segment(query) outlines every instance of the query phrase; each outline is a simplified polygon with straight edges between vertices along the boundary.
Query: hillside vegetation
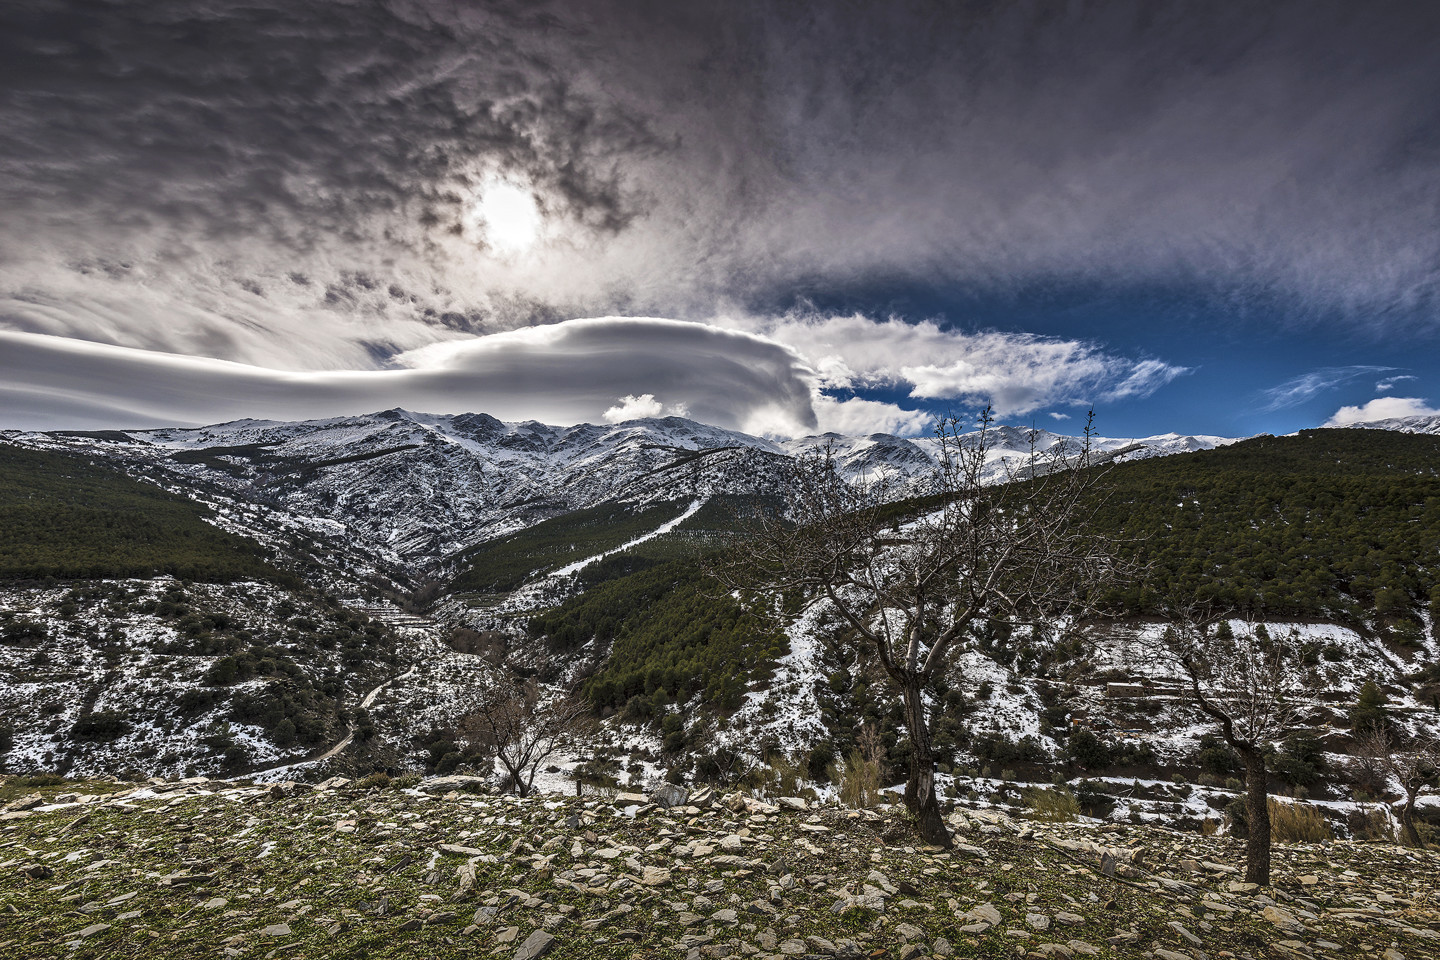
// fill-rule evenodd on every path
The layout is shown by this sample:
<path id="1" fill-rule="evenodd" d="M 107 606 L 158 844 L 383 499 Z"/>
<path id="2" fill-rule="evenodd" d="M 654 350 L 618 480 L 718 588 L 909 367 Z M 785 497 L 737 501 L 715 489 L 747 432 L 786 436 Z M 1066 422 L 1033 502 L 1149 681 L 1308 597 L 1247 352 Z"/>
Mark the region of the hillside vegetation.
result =
<path id="1" fill-rule="evenodd" d="M 1106 469 L 1097 489 L 1096 527 L 1147 569 L 1140 579 L 1111 589 L 1105 601 L 1118 613 L 1158 614 L 1171 599 L 1193 599 L 1259 619 L 1288 617 L 1329 618 L 1391 630 L 1402 643 L 1423 628 L 1415 612 L 1427 603 L 1433 619 L 1440 607 L 1440 437 L 1360 430 L 1315 430 L 1292 437 L 1260 437 L 1216 450 L 1132 462 Z M 769 634 L 702 574 L 694 558 L 663 563 L 649 552 L 672 548 L 653 542 L 635 551 L 614 555 L 584 572 L 586 592 L 530 620 L 531 635 L 548 636 L 555 646 L 574 651 L 589 643 L 612 652 L 586 686 L 598 706 L 620 706 L 639 696 L 701 694 L 707 702 L 735 704 L 744 681 L 768 674 L 766 665 L 784 653 L 784 639 Z"/>
<path id="2" fill-rule="evenodd" d="M 73 456 L 0 445 L 0 578 L 125 578 L 168 574 L 186 579 L 221 582 L 260 578 L 275 579 L 281 575 L 262 559 L 261 547 L 207 524 L 203 507 L 112 470 Z"/>
<path id="3" fill-rule="evenodd" d="M 1259 619 L 1282 617 L 1333 617 L 1357 623 L 1374 615 L 1416 629 L 1415 609 L 1440 603 L 1440 437 L 1365 430 L 1310 430 L 1291 437 L 1258 437 L 1223 448 L 1120 465 L 1106 474 L 1097 521 L 1102 532 L 1121 538 L 1120 549 L 1149 566 L 1144 578 L 1112 591 L 1109 602 L 1129 613 L 1154 613 L 1170 598 L 1191 598 Z"/>

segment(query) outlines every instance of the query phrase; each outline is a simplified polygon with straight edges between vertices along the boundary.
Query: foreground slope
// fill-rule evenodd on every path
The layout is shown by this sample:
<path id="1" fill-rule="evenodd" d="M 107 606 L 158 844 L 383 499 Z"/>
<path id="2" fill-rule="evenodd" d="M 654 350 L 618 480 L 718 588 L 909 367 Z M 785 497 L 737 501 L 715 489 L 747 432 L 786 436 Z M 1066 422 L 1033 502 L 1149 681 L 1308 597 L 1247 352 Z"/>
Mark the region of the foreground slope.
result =
<path id="1" fill-rule="evenodd" d="M 1434 956 L 1440 948 L 1440 898 L 1422 878 L 1440 875 L 1440 854 L 1346 842 L 1277 847 L 1274 885 L 1260 889 L 1235 881 L 1239 847 L 1232 841 L 1137 826 L 1024 822 L 987 810 L 956 810 L 954 851 L 919 847 L 895 814 L 699 795 L 698 805 L 658 808 L 641 797 L 530 799 L 340 787 L 312 792 L 195 782 L 162 784 L 104 798 L 63 796 L 29 811 L 0 815 L 0 950 L 26 957 L 166 956 L 442 957 L 687 958 L 738 956 L 871 958 L 974 957 L 1342 958 L 1362 953 L 1390 959 Z"/>

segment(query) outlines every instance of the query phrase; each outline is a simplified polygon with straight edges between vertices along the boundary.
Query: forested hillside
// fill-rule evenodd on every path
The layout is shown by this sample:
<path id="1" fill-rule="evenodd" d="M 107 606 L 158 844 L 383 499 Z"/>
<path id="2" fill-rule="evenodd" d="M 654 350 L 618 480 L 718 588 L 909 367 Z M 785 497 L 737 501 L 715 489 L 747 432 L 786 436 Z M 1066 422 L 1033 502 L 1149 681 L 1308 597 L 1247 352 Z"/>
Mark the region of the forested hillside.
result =
<path id="1" fill-rule="evenodd" d="M 262 559 L 261 547 L 206 523 L 202 506 L 78 457 L 0 444 L 0 578 L 123 578 L 168 574 L 187 579 L 220 582 L 244 579 L 275 579 L 282 575 Z"/>
<path id="2" fill-rule="evenodd" d="M 1375 430 L 1310 430 L 1291 437 L 1258 437 L 1219 449 L 1121 465 L 1106 473 L 1097 521 L 1103 531 L 1121 539 L 1120 549 L 1149 566 L 1141 579 L 1112 591 L 1109 601 L 1129 613 L 1155 612 L 1169 600 L 1193 599 L 1254 617 L 1335 617 L 1352 622 L 1380 616 L 1419 625 L 1411 616 L 1419 606 L 1440 606 L 1440 437 Z"/>
<path id="3" fill-rule="evenodd" d="M 1109 591 L 1106 601 L 1115 612 L 1137 615 L 1160 613 L 1169 603 L 1196 601 L 1255 619 L 1325 618 L 1392 631 L 1401 643 L 1423 628 L 1415 613 L 1427 604 L 1433 618 L 1440 610 L 1440 437 L 1362 430 L 1317 430 L 1290 437 L 1260 437 L 1219 449 L 1102 467 L 1095 521 L 1100 532 L 1117 538 L 1117 550 L 1142 564 L 1142 575 Z M 613 652 L 586 688 L 598 705 L 619 706 L 636 696 L 701 694 L 714 703 L 733 702 L 739 688 L 722 682 L 726 673 L 747 674 L 784 650 L 713 583 L 708 585 L 693 559 L 654 566 L 643 549 L 635 556 L 615 555 L 591 572 L 593 579 L 614 576 L 531 622 L 531 631 L 568 650 L 592 642 Z"/>

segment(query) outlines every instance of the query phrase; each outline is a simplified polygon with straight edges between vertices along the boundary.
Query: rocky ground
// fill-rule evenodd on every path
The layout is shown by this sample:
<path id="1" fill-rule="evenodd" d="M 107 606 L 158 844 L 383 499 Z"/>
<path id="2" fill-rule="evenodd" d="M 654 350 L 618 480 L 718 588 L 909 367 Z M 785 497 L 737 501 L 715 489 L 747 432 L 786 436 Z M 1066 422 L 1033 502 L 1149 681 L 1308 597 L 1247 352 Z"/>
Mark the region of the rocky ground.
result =
<path id="1" fill-rule="evenodd" d="M 1237 842 L 1139 825 L 1030 822 L 985 810 L 955 810 L 956 847 L 948 852 L 919 844 L 896 810 L 862 811 L 709 794 L 519 799 L 472 793 L 467 778 L 449 778 L 406 790 L 349 783 L 258 786 L 200 780 L 132 786 L 92 784 L 0 785 L 0 797 L 14 797 L 0 816 L 0 957 L 497 957 L 674 958 L 800 956 L 870 958 L 973 957 L 1336 958 L 1356 955 L 1386 960 L 1440 956 L 1440 854 L 1346 841 L 1276 847 L 1273 887 L 1258 889 L 1239 882 Z"/>

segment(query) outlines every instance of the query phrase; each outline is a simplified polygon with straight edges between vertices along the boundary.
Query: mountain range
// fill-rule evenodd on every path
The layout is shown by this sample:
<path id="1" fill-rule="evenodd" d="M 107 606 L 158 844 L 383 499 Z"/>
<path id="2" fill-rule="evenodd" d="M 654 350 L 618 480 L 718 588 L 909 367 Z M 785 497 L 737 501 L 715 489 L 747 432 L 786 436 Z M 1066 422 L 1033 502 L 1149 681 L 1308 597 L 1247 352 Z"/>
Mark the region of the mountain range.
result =
<path id="1" fill-rule="evenodd" d="M 851 477 L 887 475 L 905 480 L 934 466 L 935 440 L 878 434 L 861 437 L 830 434 L 787 440 L 758 437 L 674 417 L 560 427 L 533 422 L 505 423 L 484 414 L 434 415 L 395 409 L 369 415 L 297 422 L 243 420 L 192 429 L 3 434 L 12 443 L 99 458 L 131 474 L 210 505 L 220 526 L 277 545 L 302 536 L 355 573 L 413 580 L 466 549 L 562 515 L 614 501 L 634 506 L 774 490 L 789 459 L 829 447 L 839 468 Z M 1130 460 L 1213 448 L 1233 442 L 1228 438 L 1167 434 L 1143 438 L 1095 438 L 1093 452 L 1117 460 Z M 1031 429 L 1004 426 L 992 429 L 987 477 L 997 481 L 1022 464 L 1031 453 Z M 1043 454 L 1057 445 L 1077 447 L 1079 439 L 1036 429 L 1034 447 Z"/>

